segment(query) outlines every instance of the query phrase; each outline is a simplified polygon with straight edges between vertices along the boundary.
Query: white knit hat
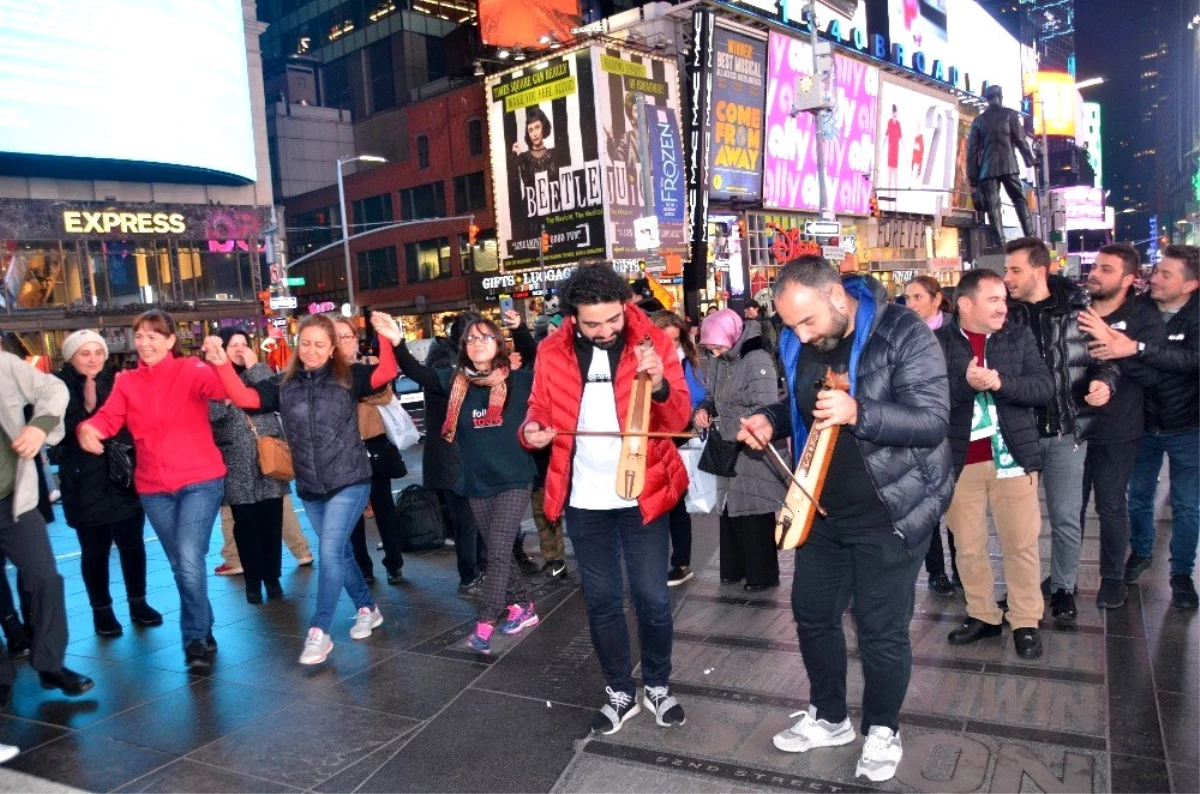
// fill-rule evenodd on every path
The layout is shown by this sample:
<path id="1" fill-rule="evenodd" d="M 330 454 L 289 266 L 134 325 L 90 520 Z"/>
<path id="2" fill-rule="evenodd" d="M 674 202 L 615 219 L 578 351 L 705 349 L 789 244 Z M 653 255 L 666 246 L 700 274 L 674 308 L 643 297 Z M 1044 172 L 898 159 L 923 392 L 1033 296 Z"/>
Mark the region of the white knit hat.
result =
<path id="1" fill-rule="evenodd" d="M 62 353 L 65 361 L 70 361 L 78 350 L 85 344 L 94 342 L 100 345 L 107 359 L 109 352 L 107 342 L 100 334 L 93 330 L 83 329 L 70 334 L 62 343 Z"/>

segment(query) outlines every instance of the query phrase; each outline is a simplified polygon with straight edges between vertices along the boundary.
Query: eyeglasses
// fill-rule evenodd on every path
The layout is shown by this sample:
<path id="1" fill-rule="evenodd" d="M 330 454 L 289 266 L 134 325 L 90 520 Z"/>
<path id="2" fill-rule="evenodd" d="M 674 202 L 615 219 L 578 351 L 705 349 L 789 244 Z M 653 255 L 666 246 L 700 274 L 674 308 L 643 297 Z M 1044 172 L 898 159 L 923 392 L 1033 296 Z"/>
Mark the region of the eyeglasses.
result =
<path id="1" fill-rule="evenodd" d="M 352 334 L 339 334 L 337 339 L 344 341 L 353 340 L 357 339 L 356 335 Z"/>
<path id="2" fill-rule="evenodd" d="M 481 335 L 470 335 L 466 337 L 466 343 L 474 345 L 480 345 L 495 341 L 496 337 L 490 334 L 483 334 Z"/>

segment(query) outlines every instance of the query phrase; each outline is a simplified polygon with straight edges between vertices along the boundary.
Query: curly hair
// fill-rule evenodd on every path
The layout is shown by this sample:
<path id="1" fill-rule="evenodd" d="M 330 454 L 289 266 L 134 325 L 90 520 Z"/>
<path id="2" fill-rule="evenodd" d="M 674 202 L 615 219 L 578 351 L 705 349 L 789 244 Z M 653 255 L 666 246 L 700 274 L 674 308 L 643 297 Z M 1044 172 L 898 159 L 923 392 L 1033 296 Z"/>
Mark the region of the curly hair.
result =
<path id="1" fill-rule="evenodd" d="M 592 264 L 581 264 L 568 278 L 559 289 L 560 302 L 565 313 L 575 317 L 579 306 L 607 303 L 625 303 L 632 299 L 633 293 L 627 281 L 614 271 L 611 263 L 602 260 Z"/>

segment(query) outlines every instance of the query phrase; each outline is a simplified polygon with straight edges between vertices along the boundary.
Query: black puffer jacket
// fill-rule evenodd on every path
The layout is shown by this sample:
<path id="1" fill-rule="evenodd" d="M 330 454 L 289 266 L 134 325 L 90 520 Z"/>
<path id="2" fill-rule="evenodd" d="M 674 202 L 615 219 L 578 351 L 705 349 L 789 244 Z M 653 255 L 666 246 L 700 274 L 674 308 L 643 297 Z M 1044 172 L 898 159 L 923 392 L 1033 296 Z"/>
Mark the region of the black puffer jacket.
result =
<path id="1" fill-rule="evenodd" d="M 105 456 L 92 455 L 81 448 L 75 434 L 78 425 L 93 415 L 85 410 L 83 392 L 85 379 L 68 362 L 55 374 L 66 384 L 69 394 L 69 402 L 64 418 L 65 436 L 57 448 L 58 452 L 60 487 L 63 508 L 67 524 L 74 528 L 117 522 L 143 514 L 140 501 L 134 489 L 122 489 L 110 480 Z M 96 376 L 97 409 L 105 403 L 111 393 L 117 372 L 114 368 L 107 367 Z M 122 429 L 115 438 L 132 445 L 132 437 L 127 429 Z"/>
<path id="2" fill-rule="evenodd" d="M 954 484 L 951 450 L 946 438 L 949 419 L 949 397 L 944 359 L 933 333 L 915 313 L 903 307 L 888 304 L 884 288 L 872 277 L 853 275 L 842 279 L 847 292 L 859 301 L 851 363 L 852 393 L 858 401 L 858 422 L 848 429 L 855 437 L 871 479 L 907 549 L 916 549 L 929 540 L 950 503 Z M 775 438 L 792 435 L 795 453 L 802 449 L 806 433 L 792 400 L 763 409 L 775 427 Z M 780 338 L 779 351 L 790 394 L 794 395 L 797 364 L 804 350 L 793 330 L 785 329 Z"/>
<path id="3" fill-rule="evenodd" d="M 1078 314 L 1090 304 L 1090 298 L 1083 288 L 1060 276 L 1051 275 L 1048 284 L 1054 302 L 1040 313 L 1042 352 L 1055 384 L 1054 396 L 1045 407 L 1037 411 L 1039 430 L 1043 437 L 1073 433 L 1078 443 L 1091 437 L 1095 413 L 1084 401 L 1093 380 L 1104 382 L 1115 395 L 1120 374 L 1116 363 L 1095 360 L 1088 351 L 1089 336 L 1079 329 Z M 1015 325 L 1029 325 L 1029 305 L 1019 301 L 1009 301 L 1009 323 Z"/>
<path id="4" fill-rule="evenodd" d="M 1145 389 L 1145 428 L 1154 432 L 1179 432 L 1200 427 L 1200 291 L 1194 291 L 1188 301 L 1165 326 L 1166 339 L 1162 342 L 1148 342 L 1140 360 L 1159 371 L 1157 383 Z M 1157 311 L 1157 305 L 1147 297 L 1142 299 Z"/>
<path id="5" fill-rule="evenodd" d="M 988 337 L 984 345 L 985 367 L 998 371 L 1002 387 L 993 394 L 1001 434 L 1008 449 L 1018 464 L 1028 472 L 1041 471 L 1042 465 L 1035 414 L 1035 408 L 1045 405 L 1053 395 L 1054 381 L 1038 349 L 1032 333 L 1026 326 L 1013 326 L 1007 323 L 1002 329 Z M 950 398 L 950 421 L 948 435 L 952 448 L 956 478 L 964 467 L 969 445 L 976 392 L 966 380 L 967 367 L 975 355 L 958 322 L 954 321 L 935 332 L 946 359 Z"/>

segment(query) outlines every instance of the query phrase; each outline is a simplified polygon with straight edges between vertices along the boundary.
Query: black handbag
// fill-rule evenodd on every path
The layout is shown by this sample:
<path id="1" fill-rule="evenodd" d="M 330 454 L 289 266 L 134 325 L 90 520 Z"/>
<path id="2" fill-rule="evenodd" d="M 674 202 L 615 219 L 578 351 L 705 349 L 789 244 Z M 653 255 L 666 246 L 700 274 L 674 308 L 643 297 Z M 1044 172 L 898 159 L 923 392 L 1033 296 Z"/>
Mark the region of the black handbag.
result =
<path id="1" fill-rule="evenodd" d="M 378 437 L 382 442 L 372 438 L 366 445 L 373 472 L 380 475 L 385 475 L 393 479 L 398 479 L 407 476 L 408 471 L 401 452 L 385 437 Z"/>
<path id="2" fill-rule="evenodd" d="M 736 477 L 735 465 L 740 451 L 740 444 L 735 440 L 726 440 L 721 437 L 715 426 L 709 428 L 706 442 L 697 466 L 699 470 L 721 477 Z"/>
<path id="3" fill-rule="evenodd" d="M 132 489 L 134 473 L 136 462 L 136 453 L 133 443 L 118 436 L 105 440 L 104 445 L 104 454 L 109 480 L 116 485 L 124 489 Z"/>

